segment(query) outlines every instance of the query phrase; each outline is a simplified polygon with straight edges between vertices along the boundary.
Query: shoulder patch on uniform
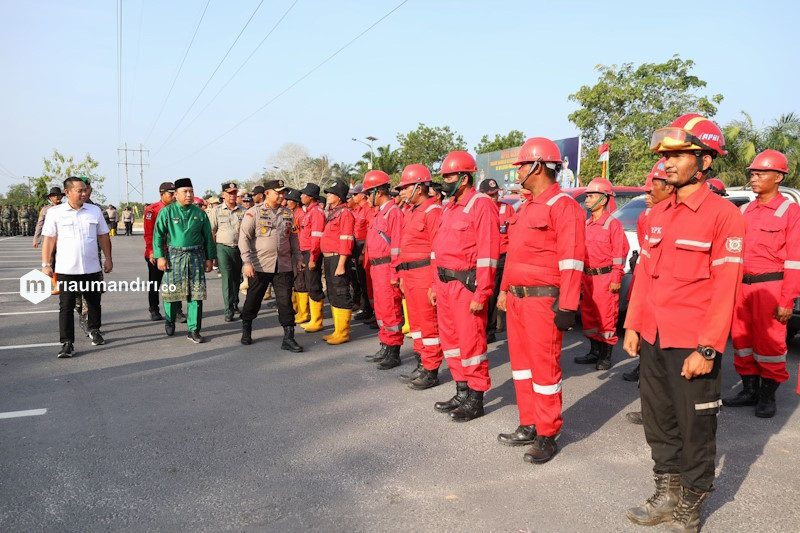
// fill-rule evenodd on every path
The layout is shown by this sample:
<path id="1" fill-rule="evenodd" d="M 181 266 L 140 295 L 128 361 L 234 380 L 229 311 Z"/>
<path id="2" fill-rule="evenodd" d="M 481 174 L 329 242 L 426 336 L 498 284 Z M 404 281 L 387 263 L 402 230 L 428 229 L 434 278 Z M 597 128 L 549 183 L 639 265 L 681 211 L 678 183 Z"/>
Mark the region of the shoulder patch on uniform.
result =
<path id="1" fill-rule="evenodd" d="M 726 250 L 731 253 L 741 253 L 743 246 L 743 239 L 740 237 L 731 237 L 726 239 Z"/>
<path id="2" fill-rule="evenodd" d="M 246 216 L 248 216 L 252 218 L 254 218 L 253 214 L 249 212 L 248 213 L 247 211 Z"/>

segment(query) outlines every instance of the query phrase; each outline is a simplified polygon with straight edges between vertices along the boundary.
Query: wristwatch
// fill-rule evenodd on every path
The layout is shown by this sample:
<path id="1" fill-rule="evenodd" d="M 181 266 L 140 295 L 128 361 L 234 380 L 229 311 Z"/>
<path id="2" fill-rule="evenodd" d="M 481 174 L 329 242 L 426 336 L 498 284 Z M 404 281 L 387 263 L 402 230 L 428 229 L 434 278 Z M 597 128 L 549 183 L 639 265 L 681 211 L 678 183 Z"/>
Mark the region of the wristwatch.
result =
<path id="1" fill-rule="evenodd" d="M 715 349 L 711 347 L 706 346 L 698 345 L 697 352 L 701 354 L 706 360 L 711 361 L 715 359 L 717 353 Z"/>
<path id="2" fill-rule="evenodd" d="M 47 262 L 43 262 L 41 266 L 43 268 L 50 267 L 51 265 L 51 264 Z"/>

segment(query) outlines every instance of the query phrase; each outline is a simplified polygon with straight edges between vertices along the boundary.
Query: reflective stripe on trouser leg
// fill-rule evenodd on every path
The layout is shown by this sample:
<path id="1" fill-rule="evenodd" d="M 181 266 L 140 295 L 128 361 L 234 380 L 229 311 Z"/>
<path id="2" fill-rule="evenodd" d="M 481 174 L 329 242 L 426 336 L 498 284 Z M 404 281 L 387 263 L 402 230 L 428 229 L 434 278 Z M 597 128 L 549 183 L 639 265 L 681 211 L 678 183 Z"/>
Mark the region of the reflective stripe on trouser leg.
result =
<path id="1" fill-rule="evenodd" d="M 600 342 L 613 345 L 617 344 L 618 338 L 616 332 L 619 308 L 619 293 L 611 293 L 608 288 L 613 279 L 613 274 L 609 273 L 595 276 L 583 275 L 583 296 L 581 302 L 581 317 L 585 336 Z"/>
<path id="2" fill-rule="evenodd" d="M 741 375 L 757 375 L 780 383 L 788 380 L 789 376 L 786 367 L 786 326 L 775 319 L 773 315 L 780 297 L 782 282 L 780 280 L 749 285 L 743 283 L 734 309 L 732 336 L 735 353 L 734 362 L 737 372 Z"/>
<path id="3" fill-rule="evenodd" d="M 437 319 L 440 342 L 443 352 L 444 360 L 449 368 L 454 381 L 459 382 L 467 381 L 465 375 L 464 369 L 461 364 L 461 355 L 457 326 L 457 319 L 453 311 L 455 303 L 453 294 L 447 289 L 447 285 L 436 279 L 433 284 L 433 290 L 437 296 Z"/>
<path id="4" fill-rule="evenodd" d="M 526 337 L 525 324 L 526 318 L 523 313 L 522 299 L 516 297 L 509 293 L 507 297 L 506 327 L 507 331 L 510 362 L 519 413 L 520 425 L 532 425 L 536 423 L 535 410 L 534 411 L 535 402 L 532 384 L 532 373 L 527 350 L 535 350 L 535 346 L 528 346 L 530 340 Z"/>
<path id="5" fill-rule="evenodd" d="M 409 320 L 412 332 L 419 332 L 419 336 L 413 333 L 415 351 L 421 354 L 421 360 L 424 368 L 428 370 L 435 370 L 441 365 L 443 357 L 442 344 L 438 328 L 436 307 L 430 305 L 427 294 L 431 283 L 432 274 L 429 266 L 411 271 L 404 271 L 403 278 Z"/>
<path id="6" fill-rule="evenodd" d="M 401 346 L 404 340 L 401 331 L 404 320 L 402 309 L 402 296 L 399 289 L 391 286 L 391 264 L 383 264 L 371 267 L 371 275 L 373 286 L 374 306 L 374 312 L 380 326 L 379 333 L 380 342 L 390 346 Z"/>
<path id="7" fill-rule="evenodd" d="M 445 284 L 439 284 L 438 287 L 445 286 L 444 291 L 448 296 L 448 308 L 439 308 L 439 313 L 452 313 L 456 331 L 461 363 L 464 373 L 464 379 L 472 390 L 485 391 L 489 390 L 491 384 L 488 361 L 486 357 L 487 349 L 485 330 L 486 330 L 487 312 L 486 306 L 479 314 L 470 314 L 469 307 L 474 295 L 458 281 L 452 281 Z M 452 360 L 448 358 L 448 366 Z M 452 364 L 455 365 L 455 357 Z"/>

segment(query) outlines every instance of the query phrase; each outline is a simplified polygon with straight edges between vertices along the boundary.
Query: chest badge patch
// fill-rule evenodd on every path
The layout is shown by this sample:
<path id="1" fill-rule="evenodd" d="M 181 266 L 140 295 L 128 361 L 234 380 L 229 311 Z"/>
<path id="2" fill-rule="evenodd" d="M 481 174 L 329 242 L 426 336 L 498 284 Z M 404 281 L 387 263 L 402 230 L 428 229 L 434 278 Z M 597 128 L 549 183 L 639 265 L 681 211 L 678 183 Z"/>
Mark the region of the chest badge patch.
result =
<path id="1" fill-rule="evenodd" d="M 731 253 L 741 253 L 743 246 L 743 239 L 740 237 L 733 237 L 726 240 L 726 250 Z"/>
<path id="2" fill-rule="evenodd" d="M 262 234 L 266 234 L 267 233 L 267 229 L 266 227 L 262 227 L 261 229 L 260 227 L 260 231 Z"/>

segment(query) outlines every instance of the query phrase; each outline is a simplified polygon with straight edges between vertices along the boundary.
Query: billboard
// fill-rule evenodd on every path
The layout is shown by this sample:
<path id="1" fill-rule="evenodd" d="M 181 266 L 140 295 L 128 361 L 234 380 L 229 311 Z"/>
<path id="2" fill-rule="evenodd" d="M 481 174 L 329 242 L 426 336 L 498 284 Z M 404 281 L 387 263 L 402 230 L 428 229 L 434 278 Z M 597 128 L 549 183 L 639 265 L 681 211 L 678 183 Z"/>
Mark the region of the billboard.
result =
<path id="1" fill-rule="evenodd" d="M 484 179 L 494 179 L 501 188 L 507 189 L 517 181 L 517 168 L 513 164 L 521 147 L 516 147 L 493 152 L 478 154 L 476 160 L 478 169 L 477 180 L 478 185 Z M 580 167 L 580 137 L 573 137 L 554 141 L 558 146 L 566 166 L 563 172 L 559 177 L 562 187 L 571 180 L 577 183 Z"/>

